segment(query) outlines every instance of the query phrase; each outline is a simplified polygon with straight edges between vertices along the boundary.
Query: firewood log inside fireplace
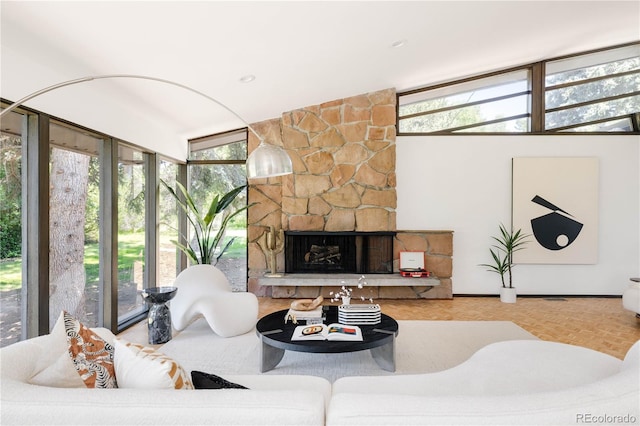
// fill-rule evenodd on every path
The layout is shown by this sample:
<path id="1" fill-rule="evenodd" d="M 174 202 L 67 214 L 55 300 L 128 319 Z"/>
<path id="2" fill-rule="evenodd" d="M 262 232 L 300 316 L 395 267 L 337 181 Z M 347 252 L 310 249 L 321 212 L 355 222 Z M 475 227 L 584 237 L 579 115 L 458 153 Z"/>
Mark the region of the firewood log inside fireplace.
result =
<path id="1" fill-rule="evenodd" d="M 328 263 L 332 264 L 339 263 L 341 258 L 340 249 L 338 245 L 333 245 L 329 246 L 323 245 L 311 245 L 310 251 L 305 254 L 305 262 L 314 264 L 323 263 Z"/>

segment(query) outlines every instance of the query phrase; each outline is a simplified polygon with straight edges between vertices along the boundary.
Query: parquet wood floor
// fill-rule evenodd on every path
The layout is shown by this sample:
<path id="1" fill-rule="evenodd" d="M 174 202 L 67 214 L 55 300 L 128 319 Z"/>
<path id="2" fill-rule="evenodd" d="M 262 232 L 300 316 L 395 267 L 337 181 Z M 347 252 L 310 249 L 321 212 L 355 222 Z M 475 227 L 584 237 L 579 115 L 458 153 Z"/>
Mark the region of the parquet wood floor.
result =
<path id="1" fill-rule="evenodd" d="M 624 309 L 620 298 L 574 297 L 555 298 L 531 297 L 519 297 L 516 304 L 501 303 L 498 297 L 457 296 L 450 300 L 374 300 L 381 305 L 382 311 L 398 320 L 449 320 L 472 321 L 511 321 L 541 339 L 571 344 L 591 348 L 622 359 L 630 347 L 640 339 L 640 320 L 634 313 Z M 259 298 L 260 316 L 289 307 L 292 299 Z"/>

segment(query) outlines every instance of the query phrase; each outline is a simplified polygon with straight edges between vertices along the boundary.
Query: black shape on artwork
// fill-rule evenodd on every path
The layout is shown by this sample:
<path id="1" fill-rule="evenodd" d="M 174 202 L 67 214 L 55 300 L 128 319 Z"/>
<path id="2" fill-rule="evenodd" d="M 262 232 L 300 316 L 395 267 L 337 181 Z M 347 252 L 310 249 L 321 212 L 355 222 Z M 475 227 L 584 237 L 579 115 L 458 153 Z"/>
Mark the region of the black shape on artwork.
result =
<path id="1" fill-rule="evenodd" d="M 563 210 L 541 197 L 536 195 L 531 201 L 542 206 L 554 211 L 553 212 L 533 219 L 531 221 L 532 228 L 534 236 L 540 245 L 550 250 L 561 250 L 567 247 L 575 241 L 581 231 L 583 224 L 559 213 L 561 212 L 571 216 L 569 213 Z M 562 239 L 563 244 L 559 244 L 559 237 L 566 236 L 566 242 Z"/>

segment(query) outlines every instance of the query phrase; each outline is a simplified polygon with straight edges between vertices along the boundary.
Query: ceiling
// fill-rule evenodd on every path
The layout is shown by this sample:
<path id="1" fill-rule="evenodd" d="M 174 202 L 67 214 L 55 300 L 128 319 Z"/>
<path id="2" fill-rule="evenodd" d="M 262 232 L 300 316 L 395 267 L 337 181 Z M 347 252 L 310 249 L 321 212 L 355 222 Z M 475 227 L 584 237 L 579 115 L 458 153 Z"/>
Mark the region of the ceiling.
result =
<path id="1" fill-rule="evenodd" d="M 281 113 L 301 107 L 392 87 L 399 91 L 564 55 L 640 40 L 640 1 L 318 1 L 233 1 L 44 1 L 0 1 L 1 32 L 0 97 L 14 101 L 42 88 L 79 77 L 118 74 L 131 74 L 167 80 L 191 88 L 198 93 L 171 84 L 132 78 L 101 79 L 56 89 L 26 102 L 28 106 L 182 160 L 186 157 L 186 139 L 245 126 L 240 119 L 209 100 L 214 97 L 249 123 L 280 117 Z M 253 82 L 241 83 L 242 76 L 255 75 Z"/>

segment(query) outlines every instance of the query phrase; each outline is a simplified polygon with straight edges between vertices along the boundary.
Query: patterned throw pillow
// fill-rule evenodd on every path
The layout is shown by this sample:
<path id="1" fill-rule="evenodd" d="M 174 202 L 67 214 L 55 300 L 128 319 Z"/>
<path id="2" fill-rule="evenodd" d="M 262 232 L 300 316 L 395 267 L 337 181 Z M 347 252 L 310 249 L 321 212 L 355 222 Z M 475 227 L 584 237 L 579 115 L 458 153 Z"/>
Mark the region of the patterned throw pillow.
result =
<path id="1" fill-rule="evenodd" d="M 91 387 L 117 387 L 113 362 L 114 349 L 112 345 L 93 331 L 88 329 L 68 313 L 63 311 L 60 315 L 50 334 L 40 341 L 42 346 L 38 352 L 38 358 L 34 369 L 36 373 L 30 378 L 29 382 L 36 385 L 54 387 L 74 388 Z"/>
<path id="2" fill-rule="evenodd" d="M 152 348 L 128 342 L 122 339 L 116 339 L 114 343 L 115 349 L 115 369 L 119 388 L 167 389 L 193 389 L 193 386 L 186 372 L 176 361 Z"/>
<path id="3" fill-rule="evenodd" d="M 68 351 L 74 366 L 87 388 L 117 388 L 117 385 L 113 361 L 114 359 L 114 347 L 96 334 L 73 317 L 68 313 L 64 312 L 64 322 L 66 335 L 69 346 Z"/>
<path id="4" fill-rule="evenodd" d="M 191 376 L 194 388 L 197 389 L 249 389 L 242 385 L 230 382 L 216 375 L 211 374 L 198 371 L 192 371 Z"/>

